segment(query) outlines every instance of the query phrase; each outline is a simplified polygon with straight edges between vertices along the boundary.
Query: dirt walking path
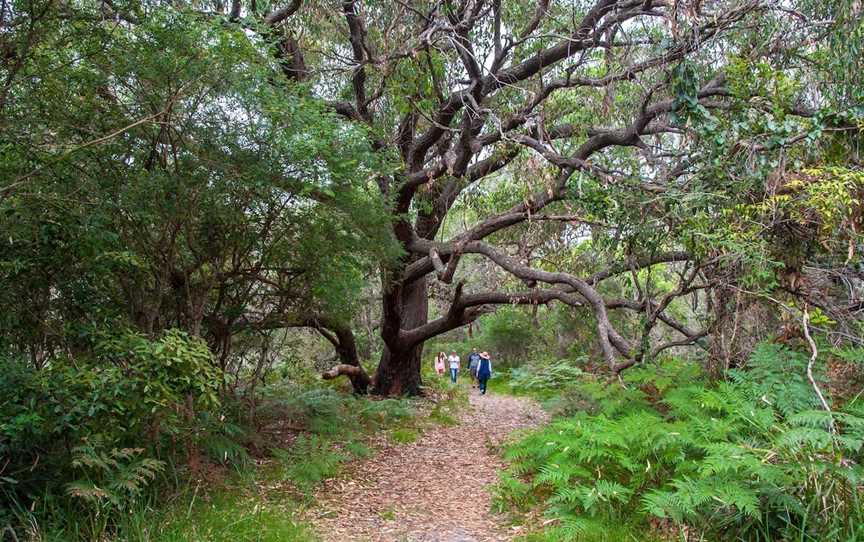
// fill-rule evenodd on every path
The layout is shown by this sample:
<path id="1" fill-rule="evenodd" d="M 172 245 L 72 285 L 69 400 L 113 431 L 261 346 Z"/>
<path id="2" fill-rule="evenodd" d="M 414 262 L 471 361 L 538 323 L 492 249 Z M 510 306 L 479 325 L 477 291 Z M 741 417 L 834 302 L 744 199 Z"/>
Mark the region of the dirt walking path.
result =
<path id="1" fill-rule="evenodd" d="M 487 487 L 497 481 L 496 471 L 504 465 L 491 448 L 500 443 L 513 431 L 542 423 L 546 418 L 541 408 L 530 400 L 500 395 L 481 396 L 471 389 L 470 406 L 460 416 L 458 425 L 427 430 L 415 443 L 403 445 L 386 445 L 374 457 L 353 466 L 349 477 L 327 481 L 316 496 L 317 507 L 316 529 L 325 542 L 481 542 L 506 541 L 512 538 L 502 520 L 490 511 L 491 497 Z"/>

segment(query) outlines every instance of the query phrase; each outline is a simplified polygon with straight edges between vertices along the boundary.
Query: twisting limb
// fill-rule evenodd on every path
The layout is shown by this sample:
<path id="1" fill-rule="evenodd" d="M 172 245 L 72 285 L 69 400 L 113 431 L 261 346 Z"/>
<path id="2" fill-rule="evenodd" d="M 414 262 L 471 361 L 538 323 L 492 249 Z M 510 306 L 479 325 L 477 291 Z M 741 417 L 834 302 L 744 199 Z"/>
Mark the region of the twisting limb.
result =
<path id="1" fill-rule="evenodd" d="M 282 8 L 276 9 L 264 17 L 264 23 L 269 26 L 274 26 L 285 21 L 295 13 L 300 7 L 302 3 L 302 0 L 292 0 L 288 5 Z"/>
<path id="2" fill-rule="evenodd" d="M 371 379 L 362 367 L 358 366 L 344 364 L 340 364 L 322 373 L 322 379 L 329 380 L 344 376 L 348 377 L 352 382 L 355 392 L 361 394 L 366 394 L 369 388 L 373 383 Z"/>
<path id="3" fill-rule="evenodd" d="M 802 320 L 803 332 L 811 350 L 811 355 L 808 363 L 806 372 L 808 380 L 813 388 L 823 409 L 829 414 L 829 428 L 832 433 L 836 430 L 832 414 L 832 411 L 816 381 L 813 375 L 813 367 L 818 356 L 818 351 L 815 342 L 812 338 L 809 329 L 809 324 L 810 318 L 807 305 L 804 306 Z"/>
<path id="4" fill-rule="evenodd" d="M 633 350 L 632 345 L 617 332 L 609 320 L 604 300 L 597 290 L 581 279 L 567 273 L 538 270 L 520 263 L 488 244 L 481 241 L 473 241 L 460 245 L 463 252 L 483 255 L 503 269 L 520 279 L 547 283 L 553 285 L 562 284 L 573 288 L 591 307 L 597 320 L 598 336 L 604 357 L 610 369 L 617 372 L 616 351 L 626 357 L 631 357 Z M 409 248 L 414 251 L 427 254 L 434 244 L 424 239 L 416 238 Z M 453 251 L 453 246 L 446 246 L 448 254 Z M 443 247 L 438 246 L 439 252 L 443 252 Z"/>
<path id="5" fill-rule="evenodd" d="M 520 292 L 504 292 L 488 291 L 471 294 L 464 294 L 457 288 L 457 295 L 455 295 L 447 314 L 422 326 L 403 333 L 402 338 L 406 343 L 415 344 L 426 340 L 447 331 L 466 325 L 482 315 L 494 311 L 494 306 L 503 305 L 532 305 L 547 304 L 556 300 L 573 307 L 583 307 L 584 303 L 576 296 L 559 289 L 536 289 Z"/>
<path id="6" fill-rule="evenodd" d="M 269 317 L 254 321 L 244 318 L 233 323 L 232 328 L 235 332 L 244 328 L 260 330 L 287 328 L 307 328 L 314 329 L 332 345 L 341 363 L 326 373 L 334 373 L 329 377 L 322 375 L 326 378 L 335 378 L 335 376 L 344 375 L 350 379 L 355 392 L 361 394 L 366 394 L 372 380 L 361 366 L 354 334 L 348 325 L 331 318 L 323 316 L 312 315 L 304 318 L 288 318 L 281 316 Z M 347 367 L 354 367 L 348 371 Z"/>

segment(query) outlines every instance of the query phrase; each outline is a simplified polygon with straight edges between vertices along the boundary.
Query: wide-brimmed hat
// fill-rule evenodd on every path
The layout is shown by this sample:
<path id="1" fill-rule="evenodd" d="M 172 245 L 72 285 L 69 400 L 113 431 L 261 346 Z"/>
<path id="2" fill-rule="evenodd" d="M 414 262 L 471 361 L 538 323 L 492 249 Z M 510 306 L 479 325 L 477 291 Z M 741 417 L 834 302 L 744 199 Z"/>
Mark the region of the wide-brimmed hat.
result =
<path id="1" fill-rule="evenodd" d="M 489 358 L 490 357 L 488 353 L 484 351 L 485 352 L 480 353 L 480 356 L 485 358 Z"/>

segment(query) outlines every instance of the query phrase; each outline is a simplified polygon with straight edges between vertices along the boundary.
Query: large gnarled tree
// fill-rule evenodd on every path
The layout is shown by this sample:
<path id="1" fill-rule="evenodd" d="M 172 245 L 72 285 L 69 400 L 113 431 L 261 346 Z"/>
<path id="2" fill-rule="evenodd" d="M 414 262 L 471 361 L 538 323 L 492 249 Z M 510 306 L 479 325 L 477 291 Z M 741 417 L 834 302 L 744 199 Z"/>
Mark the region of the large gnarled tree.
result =
<path id="1" fill-rule="evenodd" d="M 679 184 L 689 174 L 686 147 L 695 130 L 686 122 L 688 113 L 728 108 L 734 100 L 725 75 L 730 57 L 772 58 L 796 49 L 808 34 L 809 22 L 800 14 L 763 1 L 678 2 L 639 0 L 579 2 L 512 2 L 496 0 L 414 2 L 342 2 L 339 13 L 332 4 L 299 6 L 284 31 L 298 37 L 289 62 L 296 64 L 298 55 L 306 55 L 304 76 L 313 79 L 315 89 L 345 118 L 368 127 L 377 149 L 398 156 L 400 168 L 375 179 L 394 216 L 393 233 L 407 254 L 396 264 L 382 267 L 382 321 L 380 327 L 384 350 L 373 379 L 377 394 L 417 393 L 420 383 L 421 355 L 424 341 L 472 321 L 497 304 L 542 304 L 553 300 L 592 309 L 600 347 L 609 368 L 617 372 L 669 346 L 690 344 L 705 336 L 711 329 L 692 330 L 664 312 L 673 299 L 712 286 L 706 269 L 717 262 L 711 255 L 691 253 L 675 242 L 635 250 L 585 276 L 530 267 L 493 243 L 497 233 L 529 221 L 562 219 L 571 224 L 596 220 L 572 187 L 574 178 L 587 178 L 611 191 L 632 191 L 631 204 L 648 206 L 653 196 Z M 487 183 L 530 175 L 522 165 L 539 156 L 544 177 L 520 179 L 528 189 L 502 210 L 483 217 L 450 238 L 441 239 L 442 227 L 461 195 Z M 429 321 L 428 281 L 450 283 L 458 272 L 462 256 L 477 254 L 528 285 L 524 292 L 505 291 L 458 283 L 449 308 L 438 318 Z M 680 262 L 680 286 L 656 299 L 646 296 L 638 301 L 604 298 L 597 286 L 605 279 L 665 262 Z M 623 337 L 610 322 L 609 310 L 628 309 L 644 313 L 645 331 L 662 322 L 680 335 L 672 343 L 653 346 Z M 305 24 L 327 28 L 343 39 L 309 40 L 298 29 Z M 741 29 L 769 25 L 766 44 Z M 568 203 L 567 217 L 560 216 L 560 202 Z M 778 32 L 786 30 L 788 41 L 780 44 Z"/>

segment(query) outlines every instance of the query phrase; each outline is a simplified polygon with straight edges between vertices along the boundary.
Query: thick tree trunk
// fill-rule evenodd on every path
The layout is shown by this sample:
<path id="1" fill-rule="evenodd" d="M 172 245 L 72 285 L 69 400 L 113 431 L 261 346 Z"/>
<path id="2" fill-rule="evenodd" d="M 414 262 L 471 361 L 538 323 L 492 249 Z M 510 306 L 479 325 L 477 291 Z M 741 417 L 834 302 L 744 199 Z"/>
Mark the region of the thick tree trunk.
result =
<path id="1" fill-rule="evenodd" d="M 395 351 L 385 344 L 383 353 L 374 378 L 374 393 L 385 396 L 416 395 L 420 394 L 423 344 L 409 345 Z M 424 324 L 428 322 L 428 306 L 426 277 L 404 286 L 399 301 L 399 308 L 396 315 L 401 315 L 400 322 L 400 329 L 411 329 Z"/>
<path id="2" fill-rule="evenodd" d="M 356 394 L 367 394 L 370 383 L 370 378 L 361 365 L 353 332 L 350 327 L 338 322 L 321 318 L 309 320 L 306 324 L 316 328 L 333 346 L 339 358 L 342 363 L 323 373 L 322 378 L 330 379 L 340 376 L 348 377 Z"/>
<path id="3" fill-rule="evenodd" d="M 367 393 L 370 382 L 370 378 L 360 365 L 339 364 L 322 374 L 323 379 L 328 380 L 336 378 L 340 376 L 346 376 L 351 382 L 355 393 L 363 395 Z"/>
<path id="4" fill-rule="evenodd" d="M 364 395 L 368 392 L 368 388 L 370 383 L 370 378 L 361 366 L 354 336 L 350 328 L 339 326 L 333 329 L 339 339 L 334 348 L 345 366 L 357 368 L 355 370 L 343 373 L 348 377 L 352 384 L 355 393 Z"/>
<path id="5" fill-rule="evenodd" d="M 420 372 L 423 346 L 421 344 L 403 351 L 392 352 L 385 347 L 374 379 L 375 385 L 374 390 L 376 394 L 387 396 L 416 395 L 420 394 L 421 379 Z"/>

